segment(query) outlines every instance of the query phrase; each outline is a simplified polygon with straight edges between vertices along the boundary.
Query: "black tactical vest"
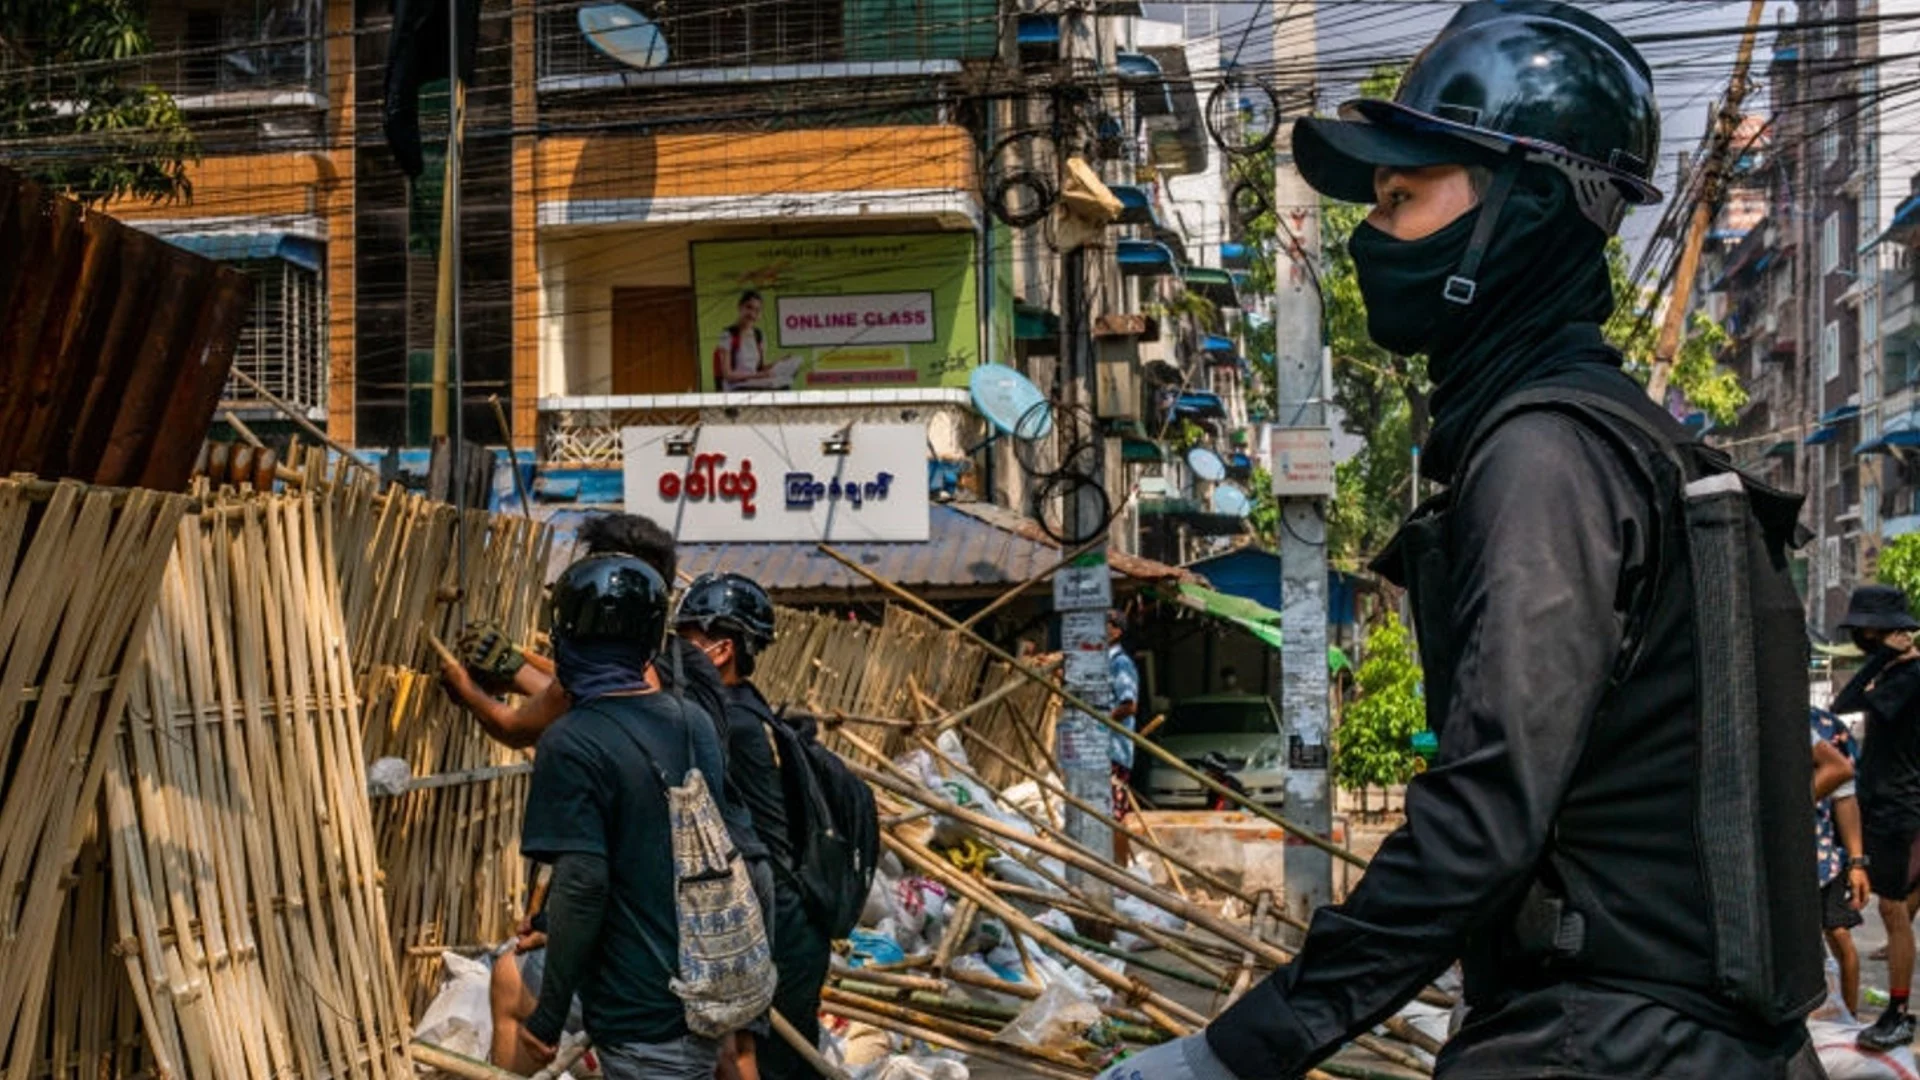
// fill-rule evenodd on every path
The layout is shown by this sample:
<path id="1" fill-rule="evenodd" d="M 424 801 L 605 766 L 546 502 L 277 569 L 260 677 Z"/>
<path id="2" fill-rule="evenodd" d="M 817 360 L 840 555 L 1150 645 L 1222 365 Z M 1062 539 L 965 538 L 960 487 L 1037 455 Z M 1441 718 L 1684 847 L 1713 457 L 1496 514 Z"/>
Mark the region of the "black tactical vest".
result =
<path id="1" fill-rule="evenodd" d="M 1468 461 L 1494 428 L 1521 412 L 1551 410 L 1571 417 L 1606 440 L 1654 493 L 1658 537 L 1645 578 L 1630 585 L 1624 646 L 1529 892 L 1471 938 L 1464 962 L 1469 1003 L 1486 1006 L 1520 990 L 1574 978 L 1628 988 L 1708 1023 L 1741 1029 L 1770 1028 L 1802 1018 L 1824 995 L 1807 726 L 1808 651 L 1801 605 L 1788 577 L 1788 552 L 1805 537 L 1796 520 L 1801 500 L 1739 473 L 1725 456 L 1701 443 L 1617 376 L 1596 380 L 1572 373 L 1503 400 L 1482 424 L 1461 460 Z M 1454 645 L 1449 492 L 1416 510 L 1377 569 L 1409 590 L 1425 674 L 1429 722 L 1437 732 L 1449 713 Z"/>

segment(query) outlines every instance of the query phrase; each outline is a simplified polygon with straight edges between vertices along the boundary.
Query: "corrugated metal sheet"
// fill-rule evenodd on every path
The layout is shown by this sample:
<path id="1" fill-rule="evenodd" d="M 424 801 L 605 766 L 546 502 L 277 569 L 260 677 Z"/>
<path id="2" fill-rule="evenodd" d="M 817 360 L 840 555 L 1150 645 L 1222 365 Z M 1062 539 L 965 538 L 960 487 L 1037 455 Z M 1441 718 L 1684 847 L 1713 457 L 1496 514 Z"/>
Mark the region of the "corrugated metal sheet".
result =
<path id="1" fill-rule="evenodd" d="M 48 192 L 16 173 L 0 167 L 0 325 L 0 473 L 27 472 L 104 484 L 176 490 L 185 487 L 225 381 L 251 291 L 243 275 Z"/>
<path id="2" fill-rule="evenodd" d="M 833 546 L 884 578 L 914 592 L 934 597 L 993 596 L 1059 563 L 1060 552 L 1035 523 L 1016 512 L 992 505 L 955 503 L 932 505 L 930 540 L 923 543 L 847 543 Z M 779 598 L 791 600 L 827 599 L 830 594 L 875 593 L 872 584 L 819 551 L 812 542 L 774 543 L 680 544 L 679 568 L 690 576 L 706 572 L 737 572 L 753 578 Z M 584 518 L 617 508 L 548 508 L 535 509 L 555 533 L 547 578 L 552 581 L 575 557 L 574 533 Z M 1205 579 L 1188 571 L 1137 556 L 1113 553 L 1108 560 L 1116 573 L 1141 581 L 1205 583 Z"/>

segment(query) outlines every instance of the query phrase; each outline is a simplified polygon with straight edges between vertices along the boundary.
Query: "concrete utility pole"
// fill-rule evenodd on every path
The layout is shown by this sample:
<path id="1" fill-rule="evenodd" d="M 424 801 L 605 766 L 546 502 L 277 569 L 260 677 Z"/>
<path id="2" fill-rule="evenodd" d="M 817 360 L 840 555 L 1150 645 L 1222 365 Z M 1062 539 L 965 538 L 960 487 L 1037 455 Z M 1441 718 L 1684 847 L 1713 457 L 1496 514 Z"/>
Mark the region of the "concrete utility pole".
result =
<path id="1" fill-rule="evenodd" d="M 1680 253 L 1680 262 L 1657 343 L 1647 389 L 1652 400 L 1665 407 L 1672 367 L 1679 350 L 1704 243 L 1713 216 L 1723 196 L 1727 169 L 1736 151 L 1732 144 L 1741 123 L 1743 102 L 1749 89 L 1748 74 L 1758 31 L 1766 6 L 1765 0 L 1752 0 L 1744 33 L 1738 47 L 1729 89 L 1716 115 L 1714 133 L 1702 166 L 1702 189 L 1694 206 Z"/>
<path id="2" fill-rule="evenodd" d="M 1109 709 L 1113 694 L 1107 657 L 1106 618 L 1112 604 L 1110 573 L 1104 545 L 1055 573 L 1054 594 L 1067 687 L 1091 705 Z M 1088 277 L 1092 259 L 1086 246 L 1061 255 L 1061 356 L 1067 409 L 1057 418 L 1053 438 L 1099 437 L 1097 431 L 1078 432 L 1079 418 L 1092 416 L 1096 405 Z M 1068 792 L 1111 816 L 1110 735 L 1098 721 L 1069 706 L 1058 720 L 1055 751 Z M 1079 544 L 1103 527 L 1104 447 L 1100 447 L 1082 464 L 1091 482 L 1080 487 L 1063 508 L 1064 535 Z M 1074 7 L 1063 15 L 1062 62 L 1071 70 L 1090 67 L 1103 58 L 1098 19 L 1089 7 Z M 1101 820 L 1068 804 L 1063 821 L 1069 836 L 1090 850 L 1103 853 L 1113 850 L 1113 832 Z M 1103 903 L 1111 900 L 1111 885 L 1069 867 L 1068 880 Z M 1073 135 L 1078 124 L 1062 124 L 1061 161 L 1082 151 Z"/>
<path id="3" fill-rule="evenodd" d="M 1325 403 L 1331 395 L 1322 326 L 1322 302 L 1313 268 L 1319 257 L 1319 198 L 1294 167 L 1288 124 L 1277 141 L 1274 209 L 1280 226 L 1274 308 L 1276 395 L 1273 470 L 1279 500 L 1282 616 L 1282 667 L 1277 697 L 1289 739 L 1289 769 L 1286 786 L 1288 816 L 1306 828 L 1325 837 L 1331 832 L 1332 806 L 1328 744 L 1326 501 L 1331 494 L 1331 440 Z M 1301 111 L 1313 100 L 1311 75 L 1317 55 L 1315 5 L 1311 0 L 1275 0 L 1273 50 L 1274 69 L 1293 82 L 1276 88 L 1287 109 Z M 1304 921 L 1314 909 L 1332 902 L 1332 869 L 1330 855 L 1312 846 L 1289 841 L 1285 857 L 1285 898 L 1290 913 Z"/>

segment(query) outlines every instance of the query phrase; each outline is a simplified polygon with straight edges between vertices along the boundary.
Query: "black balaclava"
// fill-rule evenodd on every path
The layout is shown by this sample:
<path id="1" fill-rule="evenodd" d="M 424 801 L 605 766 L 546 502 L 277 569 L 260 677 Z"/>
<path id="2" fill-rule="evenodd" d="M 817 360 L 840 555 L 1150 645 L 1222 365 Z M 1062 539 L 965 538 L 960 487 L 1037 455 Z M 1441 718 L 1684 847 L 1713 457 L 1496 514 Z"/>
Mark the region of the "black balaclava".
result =
<path id="1" fill-rule="evenodd" d="M 643 690 L 648 686 L 647 670 L 651 662 L 650 651 L 633 641 L 602 639 L 577 641 L 556 635 L 553 639 L 556 679 L 576 704 L 600 697 Z"/>
<path id="2" fill-rule="evenodd" d="M 1403 242 L 1364 222 L 1348 241 L 1369 317 L 1369 334 L 1380 346 L 1405 355 L 1425 353 L 1432 385 L 1432 430 L 1424 448 L 1425 470 L 1437 479 L 1449 480 L 1463 463 L 1456 459 L 1482 418 L 1502 398 L 1532 382 L 1583 365 L 1621 366 L 1621 357 L 1605 343 L 1599 328 L 1614 308 L 1605 254 L 1606 237 L 1581 215 L 1566 179 L 1542 167 L 1506 164 L 1520 170 L 1501 206 L 1474 280 L 1472 303 L 1459 305 L 1446 297 L 1449 279 L 1459 273 L 1484 207 L 1476 208 L 1432 236 Z"/>

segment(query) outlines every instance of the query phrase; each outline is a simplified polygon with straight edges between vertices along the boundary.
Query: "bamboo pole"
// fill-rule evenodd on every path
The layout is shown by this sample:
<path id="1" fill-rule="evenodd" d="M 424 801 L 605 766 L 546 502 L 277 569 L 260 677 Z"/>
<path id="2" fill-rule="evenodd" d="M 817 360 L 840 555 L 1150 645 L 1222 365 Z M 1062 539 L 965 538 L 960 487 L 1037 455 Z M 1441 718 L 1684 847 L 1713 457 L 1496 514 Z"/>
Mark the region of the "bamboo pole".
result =
<path id="1" fill-rule="evenodd" d="M 982 884 L 959 871 L 923 847 L 891 835 L 882 835 L 882 842 L 901 858 L 921 868 L 959 893 L 972 896 L 984 910 L 991 911 L 1014 930 L 1026 934 L 1139 1005 L 1155 1022 L 1176 1035 L 1184 1035 L 1206 1023 L 1205 1017 L 1155 991 L 1144 983 L 1128 979 L 1085 955 L 1060 937 L 994 894 Z"/>
<path id="2" fill-rule="evenodd" d="M 1037 836 L 1029 836 L 997 820 L 969 810 L 951 802 L 853 762 L 847 762 L 848 768 L 869 782 L 907 800 L 934 808 L 944 815 L 976 829 L 1024 845 L 1037 852 L 1079 868 L 1136 897 L 1196 925 L 1241 948 L 1249 949 L 1276 966 L 1286 963 L 1287 954 L 1268 943 L 1253 938 L 1238 927 L 1200 907 L 1166 895 L 1155 888 L 1078 851 Z"/>
<path id="3" fill-rule="evenodd" d="M 1105 533 L 1078 546 L 1057 561 L 1006 592 L 959 624 L 960 629 L 970 629 L 1052 576 L 1081 556 L 1099 547 L 1104 547 L 1109 541 Z"/>
<path id="4" fill-rule="evenodd" d="M 1016 672 L 1092 718 L 1202 786 L 1340 860 L 1364 868 L 1366 861 L 1314 832 L 1279 815 L 1263 805 L 1207 776 L 1158 744 L 1145 739 L 1105 715 L 1104 711 L 1082 699 L 1057 681 L 1020 663 L 1018 659 L 924 600 L 825 543 L 815 545 L 822 552 L 935 621 L 970 638 L 988 654 L 1012 666 Z"/>
<path id="5" fill-rule="evenodd" d="M 978 1057 L 1050 1080 L 1084 1080 L 1093 1075 L 1090 1069 L 1071 1070 L 1026 1058 L 985 1042 L 961 1038 L 913 1024 L 891 1020 L 871 1011 L 842 1002 L 823 1003 L 823 1010 L 849 1020 L 896 1032 L 902 1035 Z"/>
<path id="6" fill-rule="evenodd" d="M 828 1080 L 853 1080 L 849 1074 L 826 1060 L 814 1045 L 810 1044 L 804 1037 L 777 1008 L 770 1008 L 768 1013 L 770 1024 L 774 1032 L 820 1075 Z"/>

